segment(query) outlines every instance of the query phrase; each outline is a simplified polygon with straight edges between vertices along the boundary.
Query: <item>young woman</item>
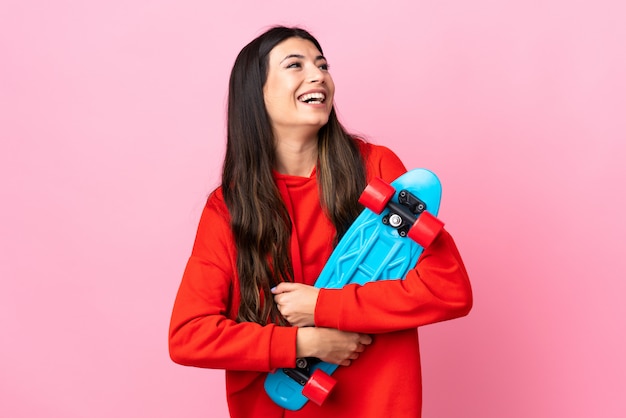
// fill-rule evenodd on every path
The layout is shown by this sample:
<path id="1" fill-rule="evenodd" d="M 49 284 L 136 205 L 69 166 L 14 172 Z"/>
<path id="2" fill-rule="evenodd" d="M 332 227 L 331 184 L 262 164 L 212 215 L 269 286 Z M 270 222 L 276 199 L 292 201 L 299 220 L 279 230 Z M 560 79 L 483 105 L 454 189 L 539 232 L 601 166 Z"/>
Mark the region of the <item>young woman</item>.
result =
<path id="1" fill-rule="evenodd" d="M 407 170 L 392 150 L 368 143 L 347 133 L 338 120 L 332 105 L 335 87 L 319 42 L 300 28 L 274 27 L 249 43 L 239 54 L 232 70 L 229 87 L 227 145 L 221 184 L 209 197 L 200 220 L 196 238 L 174 305 L 168 339 L 172 361 L 189 366 L 225 369 L 228 405 L 232 417 L 419 417 L 421 409 L 421 378 L 417 327 L 466 315 L 472 304 L 471 286 L 460 256 L 450 235 L 445 229 L 427 249 L 404 280 L 390 280 L 332 290 L 312 287 L 338 240 L 362 209 L 357 200 L 369 180 L 377 175 L 389 183 Z M 266 395 L 263 385 L 266 373 L 278 368 L 293 368 L 298 357 L 316 357 L 342 366 L 332 375 L 339 383 L 321 407 L 310 401 L 299 411 L 284 411 Z"/>

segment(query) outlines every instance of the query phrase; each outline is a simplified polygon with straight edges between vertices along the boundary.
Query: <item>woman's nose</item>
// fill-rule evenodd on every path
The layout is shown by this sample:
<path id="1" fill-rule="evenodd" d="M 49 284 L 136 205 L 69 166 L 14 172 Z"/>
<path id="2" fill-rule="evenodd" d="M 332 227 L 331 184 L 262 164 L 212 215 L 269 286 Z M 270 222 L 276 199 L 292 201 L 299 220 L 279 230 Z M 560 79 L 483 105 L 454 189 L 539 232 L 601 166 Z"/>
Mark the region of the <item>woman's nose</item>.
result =
<path id="1" fill-rule="evenodd" d="M 323 83 L 325 82 L 326 74 L 322 69 L 317 66 L 312 66 L 312 67 L 307 75 L 308 81 L 312 83 Z"/>

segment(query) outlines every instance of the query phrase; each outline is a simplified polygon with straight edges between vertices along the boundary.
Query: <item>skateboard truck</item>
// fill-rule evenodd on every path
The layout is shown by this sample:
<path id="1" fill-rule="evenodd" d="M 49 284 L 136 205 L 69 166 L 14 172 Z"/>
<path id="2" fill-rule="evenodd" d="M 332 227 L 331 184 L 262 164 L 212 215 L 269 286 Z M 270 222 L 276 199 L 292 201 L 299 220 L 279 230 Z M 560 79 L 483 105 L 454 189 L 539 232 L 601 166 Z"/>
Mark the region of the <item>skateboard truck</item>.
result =
<path id="1" fill-rule="evenodd" d="M 401 190 L 398 195 L 398 204 L 390 200 L 387 204 L 389 209 L 389 213 L 383 217 L 382 222 L 387 225 L 391 226 L 397 230 L 400 236 L 405 237 L 408 235 L 410 229 L 415 222 L 416 217 L 418 216 L 426 210 L 426 204 L 418 198 L 406 190 Z"/>
<path id="2" fill-rule="evenodd" d="M 303 386 L 307 383 L 311 375 L 311 367 L 321 361 L 316 358 L 310 357 L 308 358 L 298 358 L 296 361 L 296 368 L 284 368 L 283 370 L 285 374 Z"/>
<path id="3" fill-rule="evenodd" d="M 398 203 L 391 200 L 395 192 L 395 188 L 376 176 L 368 185 L 358 201 L 376 214 L 381 214 L 386 207 L 390 212 L 381 218 L 383 223 L 396 229 L 399 235 L 403 237 L 408 237 L 412 239 L 424 248 L 428 247 L 434 240 L 445 225 L 433 215 L 426 211 L 426 204 L 414 195 L 406 190 L 400 190 L 398 194 Z"/>
<path id="4" fill-rule="evenodd" d="M 303 387 L 302 392 L 304 396 L 318 405 L 322 405 L 336 384 L 336 380 L 322 370 L 317 369 L 311 374 L 311 368 L 322 361 L 313 357 L 297 358 L 295 368 L 284 368 L 283 371 L 286 375 Z"/>

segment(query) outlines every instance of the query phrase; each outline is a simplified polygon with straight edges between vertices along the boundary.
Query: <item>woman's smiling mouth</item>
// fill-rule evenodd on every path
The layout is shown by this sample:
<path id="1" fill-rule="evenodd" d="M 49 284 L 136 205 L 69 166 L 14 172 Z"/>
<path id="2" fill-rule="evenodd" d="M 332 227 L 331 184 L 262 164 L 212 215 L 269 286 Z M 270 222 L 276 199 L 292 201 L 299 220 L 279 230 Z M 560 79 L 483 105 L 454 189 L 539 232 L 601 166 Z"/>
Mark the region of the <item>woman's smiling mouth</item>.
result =
<path id="1" fill-rule="evenodd" d="M 326 96 L 324 93 L 320 92 L 315 92 L 313 93 L 307 93 L 300 96 L 298 98 L 299 101 L 310 104 L 321 104 L 325 102 Z"/>

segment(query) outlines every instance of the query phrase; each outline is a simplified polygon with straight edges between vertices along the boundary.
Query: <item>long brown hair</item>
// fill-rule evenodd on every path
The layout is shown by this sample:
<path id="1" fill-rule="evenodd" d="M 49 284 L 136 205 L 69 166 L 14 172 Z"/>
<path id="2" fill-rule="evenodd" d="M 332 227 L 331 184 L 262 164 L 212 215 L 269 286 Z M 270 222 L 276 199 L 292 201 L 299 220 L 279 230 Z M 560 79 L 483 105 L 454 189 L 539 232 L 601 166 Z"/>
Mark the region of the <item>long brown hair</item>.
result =
<path id="1" fill-rule="evenodd" d="M 237 273 L 239 278 L 241 297 L 237 320 L 265 324 L 269 322 L 287 324 L 272 301 L 271 288 L 282 282 L 294 280 L 290 256 L 291 220 L 274 180 L 272 172 L 275 162 L 274 138 L 269 117 L 264 104 L 263 87 L 266 81 L 269 53 L 276 45 L 289 38 L 296 37 L 311 41 L 322 54 L 322 49 L 317 40 L 304 29 L 279 26 L 270 29 L 245 46 L 236 58 L 230 77 L 228 102 L 227 143 L 222 175 L 222 189 L 229 212 L 237 253 Z M 336 229 L 335 243 L 342 236 L 361 209 L 357 199 L 366 183 L 365 165 L 359 149 L 358 140 L 347 133 L 338 120 L 333 107 L 327 124 L 318 132 L 318 152 L 317 175 L 322 207 Z"/>

